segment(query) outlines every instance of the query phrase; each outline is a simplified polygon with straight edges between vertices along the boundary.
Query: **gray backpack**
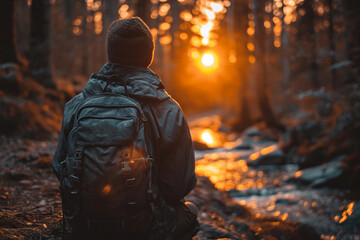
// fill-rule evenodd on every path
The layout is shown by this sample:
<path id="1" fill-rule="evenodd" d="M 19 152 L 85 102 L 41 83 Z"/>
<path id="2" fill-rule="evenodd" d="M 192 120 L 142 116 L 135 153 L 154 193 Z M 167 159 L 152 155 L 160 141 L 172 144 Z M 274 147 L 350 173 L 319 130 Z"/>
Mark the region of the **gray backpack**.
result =
<path id="1" fill-rule="evenodd" d="M 67 158 L 62 162 L 61 181 L 60 188 L 63 206 L 64 222 L 74 230 L 81 230 L 111 232 L 118 232 L 126 234 L 137 233 L 150 230 L 153 219 L 151 204 L 155 197 L 153 192 L 152 179 L 153 160 L 149 155 L 145 138 L 147 129 L 146 124 L 147 120 L 140 104 L 133 99 L 125 95 L 106 93 L 106 86 L 103 93 L 87 97 L 78 108 L 75 116 L 73 128 L 69 134 Z M 125 81 L 123 81 L 123 85 L 127 93 Z"/>

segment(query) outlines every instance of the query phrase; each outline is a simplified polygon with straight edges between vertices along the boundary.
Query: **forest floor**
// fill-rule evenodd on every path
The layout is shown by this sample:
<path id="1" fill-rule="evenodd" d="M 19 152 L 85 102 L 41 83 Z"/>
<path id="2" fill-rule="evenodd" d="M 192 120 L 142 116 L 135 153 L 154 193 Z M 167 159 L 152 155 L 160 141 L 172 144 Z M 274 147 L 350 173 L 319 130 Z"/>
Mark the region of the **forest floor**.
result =
<path id="1" fill-rule="evenodd" d="M 217 148 L 201 151 L 196 151 L 196 172 L 198 176 L 198 184 L 187 199 L 196 203 L 199 207 L 199 218 L 201 229 L 193 239 L 201 240 L 210 239 L 339 239 L 359 240 L 360 201 L 352 196 L 350 191 L 327 187 L 317 188 L 303 185 L 295 181 L 299 171 L 296 165 L 283 163 L 279 165 L 279 159 L 283 158 L 276 142 L 264 139 L 255 134 L 256 130 L 252 129 L 242 136 L 233 136 L 233 142 L 219 143 Z M 60 239 L 62 230 L 61 221 L 61 203 L 58 187 L 59 183 L 52 171 L 51 164 L 52 156 L 56 147 L 56 141 L 39 141 L 19 139 L 12 139 L 0 137 L 0 239 Z M 191 122 L 192 134 L 199 134 L 210 127 Z M 255 165 L 251 162 L 259 162 L 260 158 L 263 163 Z M 202 119 L 201 122 L 213 121 Z M 212 137 L 216 138 L 216 131 Z"/>

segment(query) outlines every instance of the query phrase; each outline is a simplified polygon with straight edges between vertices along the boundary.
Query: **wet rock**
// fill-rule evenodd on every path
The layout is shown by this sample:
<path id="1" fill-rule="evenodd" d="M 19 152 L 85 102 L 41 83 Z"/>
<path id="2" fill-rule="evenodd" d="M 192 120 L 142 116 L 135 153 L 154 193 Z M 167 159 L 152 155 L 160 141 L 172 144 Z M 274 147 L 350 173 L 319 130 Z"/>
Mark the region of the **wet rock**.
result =
<path id="1" fill-rule="evenodd" d="M 331 132 L 331 136 L 335 136 L 339 134 L 345 130 L 349 129 L 357 124 L 360 120 L 360 113 L 356 111 L 351 111 L 349 112 L 345 112 L 338 117 L 335 129 Z"/>
<path id="2" fill-rule="evenodd" d="M 230 190 L 229 192 L 231 196 L 231 197 L 236 198 L 246 197 L 253 196 L 267 196 L 275 194 L 276 192 L 275 190 L 271 189 L 262 188 L 262 189 L 255 188 L 251 188 L 249 189 L 240 191 L 234 190 Z"/>
<path id="3" fill-rule="evenodd" d="M 348 169 L 347 174 L 343 176 L 342 182 L 335 183 L 340 187 L 348 187 L 353 188 L 351 183 L 360 181 L 360 171 L 356 170 L 359 157 L 359 153 L 360 117 L 360 111 L 355 107 L 350 110 L 345 110 L 344 112 L 335 114 L 336 120 L 336 124 L 332 119 L 330 125 L 328 120 L 318 121 L 309 121 L 301 124 L 293 128 L 285 134 L 279 144 L 286 154 L 288 163 L 295 163 L 299 165 L 300 169 L 305 169 L 314 167 L 325 163 L 332 162 L 342 161 Z M 322 184 L 320 180 L 315 185 Z M 334 125 L 331 130 L 331 125 Z"/>
<path id="4" fill-rule="evenodd" d="M 251 214 L 249 210 L 245 207 L 234 202 L 231 201 L 226 204 L 225 214 L 226 213 L 230 215 L 234 215 L 238 217 L 249 217 Z"/>
<path id="5" fill-rule="evenodd" d="M 321 239 L 320 235 L 319 234 L 314 228 L 314 227 L 307 224 L 301 223 L 300 223 L 298 227 L 299 235 L 303 237 L 303 239 L 310 240 L 317 240 Z"/>
<path id="6" fill-rule="evenodd" d="M 345 229 L 345 230 L 349 231 L 356 230 L 354 229 L 360 230 L 360 202 L 355 202 L 348 204 L 346 209 L 344 209 L 347 214 L 348 217 L 347 218 L 342 224 L 344 225 Z M 352 206 L 352 207 L 349 206 L 353 205 Z"/>
<path id="7" fill-rule="evenodd" d="M 325 158 L 328 148 L 328 141 L 324 141 L 318 140 L 319 141 L 315 144 L 311 144 L 307 142 L 299 146 L 297 150 L 297 154 L 303 157 L 299 158 L 300 161 L 298 162 L 300 169 L 308 168 L 322 164 Z"/>
<path id="8" fill-rule="evenodd" d="M 358 185 L 352 183 L 359 183 L 360 181 L 360 163 L 358 163 L 352 168 L 351 175 L 349 178 L 349 188 L 353 189 L 358 192 L 360 192 L 360 189 Z"/>
<path id="9" fill-rule="evenodd" d="M 280 198 L 276 200 L 275 203 L 276 204 L 290 205 L 294 205 L 298 203 L 298 201 L 296 200 L 288 199 L 284 198 Z"/>
<path id="10" fill-rule="evenodd" d="M 195 150 L 202 151 L 210 150 L 212 148 L 210 148 L 205 144 L 198 141 L 193 141 L 193 145 Z"/>
<path id="11" fill-rule="evenodd" d="M 260 152 L 257 154 L 259 155 L 251 155 L 254 156 L 253 159 L 250 155 L 250 160 L 248 163 L 248 165 L 252 166 L 271 165 L 278 165 L 285 164 L 285 158 L 284 154 L 281 149 L 277 149 L 267 154 L 263 154 Z M 256 156 L 258 157 L 256 158 L 255 158 Z"/>
<path id="12" fill-rule="evenodd" d="M 286 133 L 283 136 L 282 141 L 281 139 L 282 144 L 281 145 L 285 151 L 289 151 L 292 147 L 297 147 L 305 142 L 309 142 L 311 144 L 315 143 L 318 139 L 324 128 L 324 124 L 322 122 L 314 121 L 308 121 L 306 122 L 298 125 L 292 128 L 287 129 Z"/>
<path id="13" fill-rule="evenodd" d="M 259 239 L 280 239 L 303 240 L 321 240 L 320 236 L 312 226 L 305 224 L 295 223 L 293 222 L 279 221 L 275 219 L 264 219 L 260 222 L 257 222 L 257 226 Z"/>
<path id="14" fill-rule="evenodd" d="M 237 239 L 239 238 L 229 231 L 223 228 L 218 227 L 215 225 L 203 223 L 201 223 L 200 226 L 200 228 L 204 237 L 205 237 L 208 239 L 231 238 L 229 239 Z"/>
<path id="15" fill-rule="evenodd" d="M 286 152 L 290 151 L 294 146 L 294 144 L 292 134 L 293 133 L 292 129 L 288 128 L 286 130 L 280 138 L 278 142 L 279 146 L 279 148 Z"/>
<path id="16" fill-rule="evenodd" d="M 345 172 L 345 168 L 342 162 L 331 162 L 326 164 L 310 168 L 305 169 L 300 172 L 299 171 L 299 176 L 295 179 L 305 184 L 308 184 L 314 187 L 318 187 L 332 185 L 336 184 L 339 181 L 341 181 L 341 178 Z"/>
<path id="17" fill-rule="evenodd" d="M 244 232 L 248 232 L 250 229 L 250 228 L 246 223 L 236 220 L 231 220 L 233 221 L 229 222 L 229 226 L 235 230 L 236 232 L 240 233 Z"/>
<path id="18" fill-rule="evenodd" d="M 251 144 L 246 142 L 243 142 L 241 143 L 232 149 L 237 150 L 252 150 L 253 148 Z"/>
<path id="19" fill-rule="evenodd" d="M 347 156 L 345 155 L 342 155 L 335 157 L 330 160 L 330 162 L 339 162 L 344 160 L 344 158 L 345 160 Z"/>
<path id="20" fill-rule="evenodd" d="M 251 127 L 247 129 L 246 129 L 244 133 L 244 135 L 248 137 L 252 137 L 261 136 L 262 134 L 259 129 L 258 129 L 255 127 Z"/>

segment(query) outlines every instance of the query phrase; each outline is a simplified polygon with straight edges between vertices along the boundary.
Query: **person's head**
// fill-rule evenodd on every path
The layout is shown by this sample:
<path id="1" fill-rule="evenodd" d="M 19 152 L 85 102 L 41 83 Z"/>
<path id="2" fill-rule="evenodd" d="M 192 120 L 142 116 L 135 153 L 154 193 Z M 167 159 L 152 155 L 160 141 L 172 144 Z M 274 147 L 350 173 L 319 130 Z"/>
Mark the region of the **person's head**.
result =
<path id="1" fill-rule="evenodd" d="M 152 64 L 154 53 L 154 43 L 152 35 L 149 28 L 141 19 L 137 17 L 122 19 L 113 22 L 110 27 L 107 36 L 107 42 L 106 42 L 108 61 L 111 63 L 116 63 L 124 65 L 131 66 L 147 67 Z"/>

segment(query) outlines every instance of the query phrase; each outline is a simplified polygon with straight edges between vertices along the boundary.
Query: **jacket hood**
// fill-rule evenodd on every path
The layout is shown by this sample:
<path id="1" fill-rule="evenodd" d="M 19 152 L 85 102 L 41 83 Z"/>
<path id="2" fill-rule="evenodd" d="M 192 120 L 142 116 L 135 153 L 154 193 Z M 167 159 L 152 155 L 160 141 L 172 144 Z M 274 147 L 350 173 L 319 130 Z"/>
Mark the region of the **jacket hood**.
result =
<path id="1" fill-rule="evenodd" d="M 89 80 L 84 89 L 83 92 L 86 97 L 101 93 L 106 87 L 106 93 L 125 94 L 125 88 L 122 83 L 125 82 L 127 91 L 130 96 L 136 98 L 150 100 L 164 100 L 170 98 L 158 76 L 154 72 L 147 68 L 120 65 L 115 63 L 106 63 L 100 70 L 98 73 L 91 75 Z"/>

